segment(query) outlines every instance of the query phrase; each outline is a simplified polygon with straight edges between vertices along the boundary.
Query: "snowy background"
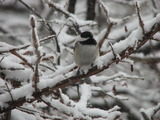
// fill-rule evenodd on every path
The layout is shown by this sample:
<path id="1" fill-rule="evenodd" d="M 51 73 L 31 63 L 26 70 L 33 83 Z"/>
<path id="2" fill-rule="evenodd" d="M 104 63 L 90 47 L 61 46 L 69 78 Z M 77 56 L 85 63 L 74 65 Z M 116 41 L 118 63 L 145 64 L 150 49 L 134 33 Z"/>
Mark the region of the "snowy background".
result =
<path id="1" fill-rule="evenodd" d="M 74 12 L 69 11 L 69 4 L 75 0 L 0 0 L 0 119 L 21 120 L 73 120 L 77 119 L 94 120 L 160 120 L 160 32 L 160 1 L 156 0 L 97 0 L 95 3 L 95 17 L 93 14 L 93 19 L 87 19 L 88 12 L 87 0 L 76 0 L 75 8 Z M 100 46 L 100 51 L 102 55 L 94 62 L 94 67 L 87 71 L 85 75 L 76 76 L 77 68 L 73 59 L 73 52 L 74 46 L 78 33 L 75 25 L 77 25 L 79 30 L 84 31 L 91 31 Z"/>

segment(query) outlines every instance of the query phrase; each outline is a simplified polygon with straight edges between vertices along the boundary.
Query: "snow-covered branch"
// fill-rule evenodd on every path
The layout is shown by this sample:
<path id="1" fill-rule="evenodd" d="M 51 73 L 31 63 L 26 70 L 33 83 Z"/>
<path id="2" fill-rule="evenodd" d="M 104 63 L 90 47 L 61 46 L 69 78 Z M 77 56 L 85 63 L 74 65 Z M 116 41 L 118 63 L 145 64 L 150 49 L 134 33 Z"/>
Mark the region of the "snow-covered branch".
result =
<path id="1" fill-rule="evenodd" d="M 142 115 L 145 120 L 154 120 L 153 117 L 160 109 L 160 102 L 157 106 L 146 109 L 142 108 L 141 107 L 140 111 Z"/>
<path id="2" fill-rule="evenodd" d="M 78 82 L 83 78 L 89 77 L 98 73 L 104 70 L 109 68 L 110 65 L 116 61 L 112 52 L 110 52 L 105 55 L 102 56 L 98 59 L 103 65 L 99 70 L 96 66 L 90 69 L 87 74 L 76 76 L 72 71 L 64 74 L 60 74 L 51 79 L 40 80 L 38 84 L 37 85 L 40 90 L 41 91 L 39 95 L 45 94 L 46 93 L 50 93 L 54 90 L 58 90 L 59 88 L 63 88 L 74 84 Z M 141 31 L 140 28 L 137 29 L 131 33 L 129 37 L 122 41 L 113 45 L 114 48 L 119 55 L 120 55 L 121 59 L 124 59 L 125 57 L 125 50 L 129 47 L 130 47 L 129 52 L 129 54 L 131 54 L 142 46 L 152 37 L 160 30 L 159 14 L 157 17 L 153 19 L 154 23 L 150 24 L 146 24 L 151 22 L 144 22 L 146 26 L 150 26 L 150 30 L 146 32 L 147 33 L 143 36 L 142 32 L 138 32 Z M 11 99 L 9 93 L 5 93 L 0 95 L 0 100 L 2 105 L 2 103 L 4 104 L 8 103 L 9 105 L 9 107 L 1 106 L 1 108 L 0 112 L 2 113 L 8 110 L 13 109 L 18 106 L 22 105 L 25 101 L 26 103 L 26 99 L 25 97 L 29 95 L 27 94 L 34 96 L 31 100 L 32 101 L 36 100 L 40 96 L 37 96 L 33 89 L 31 84 L 27 84 L 29 85 L 24 85 L 23 87 L 12 90 L 11 89 L 11 93 L 14 99 L 14 104 L 12 104 Z M 133 48 L 136 40 L 138 39 L 139 43 L 136 48 Z M 21 91 L 26 91 L 25 93 L 16 95 Z M 100 66 L 99 64 L 96 65 Z"/>
<path id="3" fill-rule="evenodd" d="M 88 25 L 91 25 L 95 23 L 92 21 L 88 21 L 80 20 L 76 17 L 77 16 L 67 11 L 60 5 L 56 3 L 52 2 L 48 0 L 46 0 L 46 2 L 49 6 L 58 11 L 62 13 L 68 18 L 70 18 L 68 19 L 72 22 L 73 26 L 76 30 L 77 33 L 78 31 L 79 35 L 81 33 L 80 26 L 82 26 L 87 23 L 91 23 Z"/>
<path id="4" fill-rule="evenodd" d="M 11 115 L 11 119 L 22 118 L 33 120 L 38 119 L 42 120 L 53 119 L 68 119 L 73 120 L 77 119 L 94 120 L 100 119 L 105 120 L 130 119 L 142 119 L 151 120 L 159 117 L 159 94 L 159 60 L 160 62 L 158 47 L 146 55 L 141 52 L 145 46 L 152 45 L 159 45 L 160 33 L 160 14 L 158 14 L 158 1 L 154 1 L 148 2 L 144 0 L 136 4 L 132 1 L 122 0 L 120 1 L 116 0 L 104 1 L 100 0 L 94 3 L 87 0 L 87 2 L 75 0 L 70 0 L 67 2 L 64 0 L 55 2 L 51 0 L 39 1 L 33 1 L 37 4 L 31 4 L 23 0 L 19 0 L 14 4 L 23 9 L 24 16 L 15 17 L 11 16 L 13 20 L 8 19 L 10 15 L 9 13 L 6 19 L 6 13 L 0 15 L 0 21 L 6 24 L 0 25 L 0 35 L 2 32 L 0 43 L 0 118 L 7 117 Z M 74 62 L 73 53 L 76 39 L 75 32 L 80 33 L 83 31 L 89 31 L 93 33 L 94 38 L 100 46 L 100 55 L 86 72 L 81 74 L 77 74 L 78 68 Z M 98 7 L 91 16 L 96 15 L 94 21 L 84 20 L 94 11 L 89 12 L 97 3 Z M 74 2 L 74 11 L 67 11 L 68 2 Z M 26 17 L 29 12 L 35 15 L 30 15 L 30 28 Z M 20 13 L 17 10 L 14 14 Z M 75 30 L 74 35 L 72 29 L 74 28 Z M 28 36 L 18 36 L 26 34 Z M 24 19 L 19 19 L 20 17 L 24 17 Z M 54 8 L 49 10 L 49 7 Z M 29 30 L 31 31 L 28 37 Z M 154 65 L 147 63 L 154 63 Z M 150 4 L 151 6 L 147 8 Z M 5 8 L 0 8 L 0 10 Z M 135 12 L 135 7 L 137 12 Z M 9 35 L 10 37 L 5 37 Z"/>

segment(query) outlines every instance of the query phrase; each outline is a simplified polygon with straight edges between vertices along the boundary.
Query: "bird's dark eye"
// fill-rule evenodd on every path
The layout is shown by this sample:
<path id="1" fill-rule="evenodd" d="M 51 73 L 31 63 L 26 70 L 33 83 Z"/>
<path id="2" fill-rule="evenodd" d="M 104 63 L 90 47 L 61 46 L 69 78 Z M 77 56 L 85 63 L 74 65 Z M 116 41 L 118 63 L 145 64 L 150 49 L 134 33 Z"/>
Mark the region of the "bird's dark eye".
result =
<path id="1" fill-rule="evenodd" d="M 81 35 L 82 38 L 93 38 L 93 34 L 90 32 L 88 31 L 84 31 L 86 32 L 82 32 Z"/>

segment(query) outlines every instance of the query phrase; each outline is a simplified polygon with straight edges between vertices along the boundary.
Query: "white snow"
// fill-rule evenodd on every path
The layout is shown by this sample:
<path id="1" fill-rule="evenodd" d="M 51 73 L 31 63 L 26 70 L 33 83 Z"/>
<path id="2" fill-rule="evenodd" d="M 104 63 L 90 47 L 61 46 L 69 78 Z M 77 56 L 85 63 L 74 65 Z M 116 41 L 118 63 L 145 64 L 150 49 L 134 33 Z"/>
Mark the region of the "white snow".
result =
<path id="1" fill-rule="evenodd" d="M 126 47 L 132 47 L 136 49 L 137 45 L 137 40 L 141 40 L 143 36 L 141 28 L 139 26 L 139 28 L 133 31 L 126 39 L 122 40 L 121 41 L 114 44 L 113 47 L 114 51 L 118 54 L 125 50 L 126 49 L 128 48 Z M 110 62 L 114 57 L 113 54 L 111 52 L 107 53 L 108 54 L 102 56 L 98 58 L 97 59 L 103 62 L 103 65 L 107 65 L 109 61 Z M 155 21 L 156 18 L 152 18 L 154 19 L 149 20 L 146 22 L 144 22 L 145 26 L 148 32 L 150 30 L 152 26 L 156 23 L 156 19 Z M 109 51 L 108 49 L 107 51 Z"/>
<path id="2" fill-rule="evenodd" d="M 36 120 L 36 117 L 34 115 L 28 114 L 24 112 L 19 111 L 19 110 L 16 109 L 11 112 L 11 116 L 12 120 L 29 120 L 27 119 L 32 120 Z"/>
<path id="3" fill-rule="evenodd" d="M 160 110 L 160 103 L 155 106 L 147 109 L 142 108 L 141 107 L 140 112 L 146 113 L 144 114 L 147 115 L 147 116 L 150 120 L 152 115 L 153 116 L 155 113 L 155 111 Z"/>
<path id="4" fill-rule="evenodd" d="M 80 0 L 82 1 L 77 1 L 75 14 L 72 14 L 67 11 L 68 3 L 65 1 L 59 1 L 53 4 L 62 12 L 68 16 L 66 18 L 58 12 L 53 12 L 45 23 L 49 23 L 53 29 L 57 34 L 58 43 L 61 51 L 59 54 L 56 50 L 56 47 L 54 39 L 40 43 L 38 38 L 50 36 L 45 27 L 41 26 L 42 20 L 37 24 L 37 18 L 33 15 L 31 15 L 29 21 L 32 17 L 35 21 L 35 28 L 28 27 L 28 13 L 23 15 L 17 11 L 11 12 L 15 10 L 7 10 L 9 14 L 5 11 L 0 13 L 0 21 L 2 21 L 2 25 L 0 25 L 0 35 L 4 42 L 0 42 L 0 68 L 2 75 L 0 79 L 0 109 L 2 110 L 8 107 L 9 104 L 12 103 L 12 97 L 15 101 L 23 98 L 27 101 L 22 106 L 12 110 L 11 119 L 14 120 L 44 120 L 43 116 L 48 118 L 45 119 L 66 119 L 71 120 L 75 119 L 98 120 L 113 120 L 117 117 L 121 116 L 122 114 L 119 110 L 123 107 L 127 108 L 131 113 L 139 119 L 141 118 L 140 112 L 144 112 L 149 119 L 153 115 L 155 110 L 160 108 L 160 104 L 153 104 L 159 102 L 159 81 L 157 72 L 148 68 L 146 64 L 137 63 L 128 58 L 123 59 L 119 64 L 112 64 L 109 69 L 90 77 L 92 83 L 85 83 L 85 81 L 80 81 L 79 88 L 80 96 L 77 97 L 77 87 L 71 85 L 66 87 L 63 89 L 59 88 L 59 92 L 53 89 L 53 94 L 46 96 L 41 95 L 43 101 L 36 100 L 31 103 L 26 103 L 34 99 L 33 93 L 35 93 L 35 89 L 32 85 L 32 79 L 34 71 L 19 58 L 8 51 L 15 49 L 17 53 L 27 60 L 34 68 L 37 57 L 35 53 L 35 48 L 32 40 L 30 41 L 32 33 L 28 34 L 29 29 L 32 29 L 35 33 L 36 41 L 38 45 L 36 49 L 41 54 L 45 53 L 44 59 L 51 56 L 55 57 L 53 59 L 42 61 L 41 59 L 39 66 L 39 81 L 37 86 L 40 91 L 47 89 L 53 88 L 58 84 L 73 76 L 76 76 L 77 69 L 72 57 L 74 44 L 76 38 L 75 35 L 68 34 L 68 26 L 72 26 L 73 24 L 78 24 L 81 31 L 88 30 L 92 32 L 98 43 L 107 31 L 106 26 L 100 28 L 94 25 L 100 24 L 96 17 L 95 21 L 89 21 L 85 20 L 87 8 L 86 0 Z M 139 43 L 144 37 L 136 15 L 126 10 L 131 10 L 134 6 L 133 2 L 120 1 L 116 0 L 108 2 L 103 0 L 105 7 L 107 4 L 107 9 L 110 13 L 109 18 L 112 22 L 116 23 L 113 27 L 108 37 L 104 42 L 101 49 L 107 53 L 99 57 L 95 60 L 94 65 L 101 69 L 105 66 L 112 63 L 115 56 L 114 56 L 110 46 L 108 47 L 108 42 L 112 43 L 116 55 L 121 61 L 120 53 L 130 47 L 136 50 Z M 150 32 L 153 25 L 160 22 L 160 13 L 155 17 L 146 5 L 152 5 L 145 0 L 140 2 L 140 6 L 143 18 L 145 33 Z M 45 2 L 42 10 L 38 10 L 40 4 L 36 1 L 37 4 L 31 0 L 26 0 L 27 4 L 37 6 L 37 8 L 34 8 L 43 17 L 41 18 L 47 17 L 50 10 Z M 150 54 L 146 56 L 143 54 L 131 54 L 134 56 L 142 58 L 150 58 L 159 57 L 157 52 L 154 54 Z M 127 63 L 134 65 L 135 71 L 132 73 L 128 72 Z M 20 84 L 16 89 L 12 83 L 17 80 Z M 125 119 L 129 114 L 128 110 L 123 112 L 126 114 L 119 119 Z M 160 35 L 158 32 L 152 37 L 159 40 L 160 39 Z M 119 3 L 122 4 L 123 9 L 120 9 L 121 13 L 117 12 Z M 20 107 L 33 113 L 29 114 L 25 111 L 20 111 Z M 45 114 L 44 109 L 49 106 L 49 113 Z M 117 106 L 116 99 L 120 101 L 123 105 Z M 96 16 L 102 9 L 100 8 L 96 9 Z M 118 94 L 115 95 L 113 88 L 115 86 Z M 153 41 L 151 45 L 157 45 L 157 41 Z M 60 64 L 57 65 L 57 59 L 60 59 Z M 9 87 L 9 91 L 5 84 L 6 82 Z M 12 34 L 16 40 L 11 39 Z M 105 109 L 97 107 L 102 105 Z M 22 34 L 27 36 L 22 39 Z M 20 49 L 25 46 L 29 46 L 24 49 Z M 87 67 L 85 73 L 89 72 Z M 107 17 L 101 14 L 100 17 Z M 53 70 L 48 69 L 47 67 L 53 68 Z M 3 33 L 3 29 L 8 32 Z M 99 93 L 104 92 L 104 96 Z M 48 0 L 48 2 L 53 2 L 52 0 Z M 115 106 L 112 109 L 111 106 Z M 42 27 L 41 30 L 38 28 Z M 143 82 L 139 80 L 144 80 Z"/>
<path id="5" fill-rule="evenodd" d="M 91 95 L 91 89 L 90 85 L 84 84 L 83 85 L 82 84 L 80 88 L 81 92 L 81 96 L 79 101 L 75 106 L 75 108 L 81 111 L 84 111 L 86 109 L 88 100 L 90 99 Z"/>
<path id="6" fill-rule="evenodd" d="M 132 76 L 122 72 L 118 72 L 120 73 L 115 74 L 112 76 L 101 76 L 103 75 L 99 76 L 96 76 L 94 75 L 90 77 L 93 83 L 100 83 L 105 82 L 110 83 L 111 81 L 114 82 L 112 81 L 117 82 L 115 81 L 119 82 L 125 78 L 132 79 L 144 79 L 142 77 L 134 76 L 135 75 Z"/>

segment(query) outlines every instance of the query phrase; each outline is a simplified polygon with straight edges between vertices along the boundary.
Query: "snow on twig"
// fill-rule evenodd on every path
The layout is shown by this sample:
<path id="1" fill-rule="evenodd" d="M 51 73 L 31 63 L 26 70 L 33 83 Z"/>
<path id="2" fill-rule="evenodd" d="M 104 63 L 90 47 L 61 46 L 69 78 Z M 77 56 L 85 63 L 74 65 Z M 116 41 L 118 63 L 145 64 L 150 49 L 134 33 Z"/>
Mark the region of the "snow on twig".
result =
<path id="1" fill-rule="evenodd" d="M 122 0 L 112 0 L 116 3 L 127 4 L 131 6 L 134 6 L 135 4 L 134 5 L 135 1 Z M 142 4 L 148 1 L 146 0 L 142 0 L 138 2 L 140 3 L 138 4 Z"/>
<path id="2" fill-rule="evenodd" d="M 83 83 L 80 87 L 81 95 L 79 102 L 75 105 L 76 108 L 81 111 L 85 110 L 87 107 L 87 103 L 91 96 L 91 89 L 90 85 L 84 84 Z"/>
<path id="3" fill-rule="evenodd" d="M 79 28 L 79 25 L 76 20 L 77 20 L 76 16 L 71 13 L 70 13 L 63 8 L 63 7 L 56 3 L 51 2 L 48 0 L 46 0 L 46 2 L 49 6 L 62 13 L 68 18 L 70 18 L 70 19 L 73 23 L 73 25 L 78 33 L 80 34 L 81 32 Z"/>
<path id="4" fill-rule="evenodd" d="M 127 73 L 120 72 L 112 76 L 106 77 L 108 76 L 91 76 L 91 79 L 93 83 L 102 83 L 106 82 L 106 84 L 112 83 L 113 81 L 116 82 L 120 82 L 124 80 L 136 79 L 137 80 L 143 80 L 144 78 L 136 76 L 132 76 L 125 74 Z"/>
<path id="5" fill-rule="evenodd" d="M 12 54 L 19 58 L 28 66 L 34 71 L 34 68 L 33 67 L 24 57 L 14 50 L 10 51 Z"/>
<path id="6" fill-rule="evenodd" d="M 110 24 L 111 22 L 109 16 L 109 12 L 107 8 L 101 0 L 96 1 L 100 4 L 100 8 L 101 6 L 104 11 L 106 15 L 107 23 Z"/>
<path id="7" fill-rule="evenodd" d="M 52 2 L 48 0 L 46 0 L 46 2 L 49 6 L 62 13 L 68 18 L 70 18 L 68 19 L 72 22 L 74 29 L 75 27 L 76 33 L 77 31 L 79 35 L 81 33 L 80 26 L 87 25 L 85 24 L 91 25 L 95 23 L 92 21 L 88 21 L 80 20 L 73 14 L 67 11 L 60 5 L 56 3 Z"/>
<path id="8" fill-rule="evenodd" d="M 71 23 L 66 23 L 66 21 L 61 20 L 57 19 L 52 20 L 48 21 L 50 20 L 37 20 L 37 22 L 44 22 L 44 21 L 48 23 L 53 23 L 61 25 L 62 24 L 67 25 L 65 26 L 73 27 Z M 90 20 L 86 21 L 82 21 L 80 22 L 79 20 L 79 27 L 93 26 L 97 25 L 98 24 L 94 21 L 88 21 Z"/>
<path id="9" fill-rule="evenodd" d="M 158 105 L 147 109 L 141 108 L 140 111 L 142 115 L 145 120 L 155 120 L 153 118 L 157 111 L 158 112 L 160 109 L 160 103 L 158 104 L 156 104 Z"/>
<path id="10" fill-rule="evenodd" d="M 42 95 L 46 93 L 52 93 L 54 89 L 55 90 L 61 89 L 74 84 L 80 81 L 80 79 L 84 78 L 89 77 L 98 73 L 99 73 L 104 70 L 109 68 L 109 66 L 113 63 L 115 63 L 115 59 L 114 56 L 111 51 L 110 52 L 98 58 L 99 61 L 102 61 L 103 66 L 99 69 L 98 70 L 96 66 L 90 69 L 87 74 L 77 76 L 77 75 L 73 74 L 75 73 L 74 65 L 73 64 L 62 69 L 58 69 L 58 70 L 54 72 L 58 75 L 54 76 L 52 74 L 53 78 L 42 77 L 37 84 L 38 87 L 40 91 L 40 95 L 36 95 L 35 89 L 33 88 L 31 83 L 25 85 L 19 88 L 14 89 L 10 91 L 12 95 L 14 100 L 14 104 L 11 103 L 11 99 L 9 93 L 4 93 L 0 95 L 0 100 L 1 104 L 10 104 L 8 105 L 12 107 L 5 106 L 4 105 L 2 109 L 0 109 L 0 113 L 13 109 L 18 106 L 20 106 L 24 103 L 26 102 L 26 96 L 30 95 L 34 97 L 30 100 L 33 101 L 37 100 L 41 95 Z M 125 59 L 125 53 L 126 49 L 128 50 L 128 54 L 131 54 L 142 46 L 155 34 L 160 30 L 160 16 L 159 13 L 156 17 L 151 20 L 152 24 L 149 22 L 145 22 L 144 20 L 144 25 L 151 29 L 147 32 L 145 34 L 145 38 L 141 31 L 139 32 L 141 28 L 138 28 L 131 33 L 126 39 L 122 40 L 119 42 L 114 44 L 113 47 L 116 53 L 120 54 L 121 59 Z M 107 117 L 108 111 L 101 110 L 96 108 L 95 109 L 89 108 L 82 112 L 86 115 L 93 116 L 98 116 Z M 117 111 L 116 110 L 114 114 L 113 112 L 113 116 L 119 116 L 121 113 Z M 133 49 L 136 40 L 139 40 L 136 49 Z M 57 102 L 58 103 L 57 100 L 54 100 L 53 103 L 55 106 Z M 72 113 L 76 110 L 71 108 Z M 77 113 L 80 115 L 83 113 L 79 112 Z M 60 104 L 62 106 L 65 104 Z M 23 93 L 20 91 L 24 91 Z M 74 69 L 73 71 L 70 70 Z M 130 49 L 127 48 L 130 47 Z M 89 96 L 87 99 L 88 100 Z M 99 112 L 96 111 L 98 110 Z"/>
<path id="11" fill-rule="evenodd" d="M 19 50 L 28 48 L 28 47 L 32 45 L 30 44 L 20 45 L 15 47 L 15 46 L 7 44 L 8 43 L 0 42 L 0 46 L 1 44 L 0 49 L 0 53 L 3 54 L 1 53 L 6 53 L 14 51 L 18 51 Z M 39 40 L 40 43 L 45 41 L 56 37 L 55 35 L 51 35 L 51 36 L 46 37 Z"/>
<path id="12" fill-rule="evenodd" d="M 38 92 L 39 91 L 37 87 L 37 83 L 39 82 L 39 72 L 38 67 L 42 57 L 42 50 L 40 50 L 41 48 L 40 47 L 39 38 L 37 32 L 36 23 L 37 25 L 35 18 L 35 16 L 31 15 L 30 19 L 30 23 L 32 30 L 32 38 L 33 44 L 32 42 L 34 50 L 34 54 L 36 55 L 36 60 L 34 64 L 35 64 L 34 72 L 32 80 L 32 87 L 34 87 L 36 92 Z"/>
<path id="13" fill-rule="evenodd" d="M 137 13 L 139 20 L 139 24 L 142 30 L 142 33 L 145 34 L 144 24 L 140 14 L 140 9 L 137 2 L 136 1 L 136 5 L 135 5 Z"/>
<path id="14" fill-rule="evenodd" d="M 54 115 L 50 116 L 52 115 L 49 115 L 46 113 L 33 108 L 23 107 L 24 106 L 20 107 L 17 107 L 16 109 L 21 111 L 24 112 L 28 113 L 29 114 L 33 114 L 33 115 L 37 114 L 43 118 L 54 119 L 58 120 L 62 120 L 62 118 L 58 116 Z"/>
<path id="15" fill-rule="evenodd" d="M 21 70 L 26 70 L 23 68 L 15 68 L 9 67 L 11 68 L 6 68 L 0 67 L 0 70 L 9 70 L 7 71 L 11 70 L 9 71 Z"/>
<path id="16" fill-rule="evenodd" d="M 115 120 L 113 119 L 121 115 L 121 113 L 117 111 L 117 110 L 121 109 L 117 106 L 115 106 L 107 111 L 95 108 L 90 108 L 88 104 L 87 106 L 87 101 L 90 99 L 91 95 L 91 91 L 92 87 L 91 86 L 86 84 L 82 84 L 80 89 L 81 93 L 81 95 L 80 99 L 77 103 L 69 99 L 67 95 L 63 94 L 61 94 L 63 101 L 66 105 L 70 105 L 71 106 L 86 116 L 91 117 L 97 117 L 101 116 L 106 119 L 109 120 Z M 112 115 L 112 119 L 111 117 Z"/>
<path id="17" fill-rule="evenodd" d="M 122 60 L 125 56 L 126 55 L 122 52 L 125 52 L 127 50 L 129 51 L 129 55 L 130 54 L 141 47 L 142 46 L 155 34 L 157 33 L 160 28 L 159 29 L 160 22 L 160 18 L 159 20 L 160 15 L 159 13 L 156 17 L 150 20 L 144 22 L 145 27 L 149 29 L 147 30 L 151 30 L 147 32 L 149 33 L 145 33 L 145 35 L 142 34 L 141 29 L 142 28 L 137 28 L 136 30 L 132 31 L 132 32 L 125 40 L 121 40 L 121 41 L 114 44 L 113 47 L 115 52 L 121 56 L 121 58 Z M 100 64 L 106 65 L 111 63 L 108 62 L 114 58 L 114 55 L 110 52 L 98 58 L 98 60 L 103 61 L 104 61 L 104 62 Z M 151 20 L 152 22 L 152 23 L 150 22 Z M 142 37 L 146 36 L 145 37 L 145 38 Z M 155 27 L 156 26 L 158 27 Z"/>
<path id="18" fill-rule="evenodd" d="M 76 109 L 73 108 L 75 107 L 71 107 L 66 105 L 62 103 L 58 100 L 53 99 L 51 100 L 45 97 L 42 97 L 41 100 L 46 104 L 54 109 L 56 109 L 60 111 L 62 111 L 62 113 L 68 116 L 71 115 L 75 117 L 76 118 L 91 119 L 90 117 L 86 116 L 85 116 L 80 112 Z"/>
<path id="19" fill-rule="evenodd" d="M 43 20 L 43 17 L 37 12 L 26 3 L 22 0 L 18 0 L 19 2 L 23 4 L 26 8 L 30 10 L 32 14 L 34 14 Z M 52 36 L 54 34 L 55 36 L 56 33 L 52 28 L 49 23 L 45 23 L 45 21 L 43 21 L 43 22 L 45 26 L 51 34 Z M 57 37 L 55 37 L 56 47 L 57 47 L 57 51 L 60 52 L 60 47 L 58 43 Z"/>

